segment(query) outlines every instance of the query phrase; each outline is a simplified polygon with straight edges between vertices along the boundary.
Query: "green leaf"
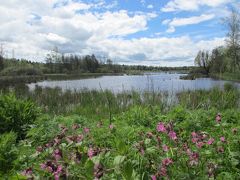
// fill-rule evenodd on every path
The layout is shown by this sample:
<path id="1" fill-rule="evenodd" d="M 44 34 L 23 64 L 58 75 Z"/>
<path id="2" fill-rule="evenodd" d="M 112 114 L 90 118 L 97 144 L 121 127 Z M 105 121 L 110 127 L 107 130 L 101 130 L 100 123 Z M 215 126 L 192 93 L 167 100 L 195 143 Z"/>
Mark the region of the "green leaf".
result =
<path id="1" fill-rule="evenodd" d="M 124 161 L 125 157 L 126 156 L 124 156 L 118 155 L 120 156 L 116 156 L 114 159 L 113 165 L 116 166 L 118 166 Z"/>

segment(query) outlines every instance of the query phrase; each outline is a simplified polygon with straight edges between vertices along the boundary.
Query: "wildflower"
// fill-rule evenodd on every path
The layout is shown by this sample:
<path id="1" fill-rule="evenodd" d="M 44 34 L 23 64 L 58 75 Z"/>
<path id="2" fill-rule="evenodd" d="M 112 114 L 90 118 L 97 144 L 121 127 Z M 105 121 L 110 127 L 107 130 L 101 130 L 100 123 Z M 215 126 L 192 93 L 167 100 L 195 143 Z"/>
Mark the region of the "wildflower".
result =
<path id="1" fill-rule="evenodd" d="M 151 179 L 153 180 L 157 180 L 157 177 L 155 175 L 151 175 Z"/>
<path id="2" fill-rule="evenodd" d="M 226 142 L 225 139 L 225 137 L 220 137 L 221 142 Z"/>
<path id="3" fill-rule="evenodd" d="M 88 153 L 88 157 L 91 159 L 92 158 L 94 154 L 94 150 L 91 148 L 89 148 Z"/>
<path id="4" fill-rule="evenodd" d="M 58 169 L 54 172 L 54 176 L 55 180 L 59 180 L 60 176 L 61 173 L 63 168 L 62 167 L 60 164 L 57 168 Z"/>
<path id="5" fill-rule="evenodd" d="M 162 164 L 164 167 L 168 166 L 173 163 L 173 160 L 170 158 L 166 158 L 162 160 Z"/>
<path id="6" fill-rule="evenodd" d="M 48 172 L 53 172 L 53 168 L 51 166 L 47 166 L 46 169 Z"/>
<path id="7" fill-rule="evenodd" d="M 197 143 L 199 139 L 195 137 L 193 139 L 192 137 L 192 142 L 195 143 Z"/>
<path id="8" fill-rule="evenodd" d="M 32 172 L 32 168 L 26 168 L 28 169 L 24 170 L 22 174 L 25 176 L 29 176 L 32 175 L 33 171 Z"/>
<path id="9" fill-rule="evenodd" d="M 196 138 L 198 134 L 196 132 L 192 132 L 191 134 L 193 138 Z"/>
<path id="10" fill-rule="evenodd" d="M 170 131 L 168 135 L 169 135 L 169 136 L 172 140 L 176 140 L 177 138 L 176 133 L 174 131 Z"/>
<path id="11" fill-rule="evenodd" d="M 61 159 L 62 157 L 62 153 L 60 149 L 56 149 L 53 154 L 54 157 L 57 161 Z"/>
<path id="12" fill-rule="evenodd" d="M 159 123 L 158 123 L 157 127 L 157 131 L 160 132 L 166 132 L 166 129 L 163 123 L 161 122 Z"/>
<path id="13" fill-rule="evenodd" d="M 109 126 L 109 130 L 110 128 L 111 130 L 114 128 L 113 124 L 110 124 Z"/>
<path id="14" fill-rule="evenodd" d="M 42 170 L 46 169 L 47 165 L 46 167 L 46 164 L 42 163 L 43 164 L 40 164 L 41 169 L 44 169 Z"/>
<path id="15" fill-rule="evenodd" d="M 86 134 L 90 132 L 90 129 L 85 127 L 84 130 L 84 131 Z"/>
<path id="16" fill-rule="evenodd" d="M 220 123 L 221 121 L 221 114 L 219 112 L 216 116 L 216 118 L 215 118 L 217 123 Z"/>
<path id="17" fill-rule="evenodd" d="M 164 145 L 162 146 L 163 150 L 163 151 L 167 152 L 169 149 L 170 148 L 166 145 Z"/>
<path id="18" fill-rule="evenodd" d="M 167 176 L 167 168 L 165 167 L 161 167 L 160 171 L 160 175 L 163 176 Z"/>
<path id="19" fill-rule="evenodd" d="M 204 142 L 199 142 L 195 145 L 199 148 L 201 148 L 204 144 Z"/>
<path id="20" fill-rule="evenodd" d="M 215 139 L 211 138 L 207 141 L 208 146 L 209 145 L 213 144 L 214 140 Z"/>
<path id="21" fill-rule="evenodd" d="M 199 160 L 199 154 L 196 152 L 192 152 L 194 153 L 191 153 L 189 158 L 190 158 L 189 164 L 192 166 L 195 165 L 197 165 Z"/>

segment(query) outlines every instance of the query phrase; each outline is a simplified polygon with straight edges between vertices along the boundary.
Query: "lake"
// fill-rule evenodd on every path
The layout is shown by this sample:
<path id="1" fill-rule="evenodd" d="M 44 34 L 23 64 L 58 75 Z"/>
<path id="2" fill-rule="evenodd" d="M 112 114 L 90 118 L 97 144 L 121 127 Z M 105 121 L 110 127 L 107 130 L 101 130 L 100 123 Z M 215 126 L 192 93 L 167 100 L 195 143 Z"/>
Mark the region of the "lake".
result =
<path id="1" fill-rule="evenodd" d="M 134 75 L 112 76 L 104 76 L 93 78 L 74 80 L 50 81 L 45 81 L 34 83 L 28 84 L 28 86 L 32 91 L 36 85 L 43 87 L 58 87 L 65 91 L 66 90 L 78 90 L 86 89 L 94 90 L 92 89 L 99 90 L 110 90 L 115 93 L 119 93 L 123 91 L 128 91 L 132 90 L 141 91 L 158 91 L 171 93 L 175 94 L 175 93 L 187 90 L 194 90 L 205 89 L 207 90 L 216 87 L 223 88 L 224 84 L 227 82 L 231 83 L 240 88 L 240 83 L 233 82 L 221 80 L 217 80 L 210 78 L 201 78 L 194 80 L 183 80 L 179 77 L 185 74 L 173 73 L 166 73 L 160 72 L 162 73 L 146 73 L 143 75 Z"/>

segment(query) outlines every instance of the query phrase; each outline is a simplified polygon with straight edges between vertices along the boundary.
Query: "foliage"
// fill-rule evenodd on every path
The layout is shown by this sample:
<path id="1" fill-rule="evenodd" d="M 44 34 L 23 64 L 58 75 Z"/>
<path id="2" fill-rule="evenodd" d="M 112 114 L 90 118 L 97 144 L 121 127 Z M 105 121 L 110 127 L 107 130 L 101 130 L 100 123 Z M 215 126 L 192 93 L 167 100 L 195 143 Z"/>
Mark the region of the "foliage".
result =
<path id="1" fill-rule="evenodd" d="M 36 119 L 38 114 L 38 110 L 35 105 L 31 101 L 25 100 L 19 100 L 12 94 L 5 95 L 1 94 L 0 97 L 0 134 L 6 133 L 11 131 L 16 132 L 17 136 L 18 139 L 22 139 L 25 138 L 26 133 L 30 126 L 35 120 Z"/>
<path id="2" fill-rule="evenodd" d="M 17 156 L 16 147 L 15 147 L 17 135 L 15 133 L 11 132 L 3 134 L 0 135 L 0 177 L 7 174 L 12 170 L 14 166 L 14 162 Z"/>

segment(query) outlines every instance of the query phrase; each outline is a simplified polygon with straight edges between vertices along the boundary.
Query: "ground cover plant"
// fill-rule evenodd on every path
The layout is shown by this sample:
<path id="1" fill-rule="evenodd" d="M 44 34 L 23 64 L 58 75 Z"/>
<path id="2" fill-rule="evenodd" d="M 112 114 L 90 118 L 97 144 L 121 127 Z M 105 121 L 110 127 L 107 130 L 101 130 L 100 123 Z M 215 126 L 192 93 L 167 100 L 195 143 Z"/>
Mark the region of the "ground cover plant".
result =
<path id="1" fill-rule="evenodd" d="M 238 179 L 240 175 L 240 132 L 239 90 L 227 85 L 224 90 L 214 89 L 207 91 L 184 92 L 177 95 L 174 103 L 167 103 L 161 94 L 131 92 L 120 94 L 115 94 L 108 92 L 85 91 L 81 92 L 64 92 L 54 89 L 37 89 L 33 91 L 15 92 L 1 94 L 1 99 L 9 99 L 4 102 L 4 107 L 14 108 L 12 101 L 16 105 L 26 107 L 27 111 L 17 111 L 19 115 L 10 117 L 16 122 L 28 117 L 36 112 L 36 118 L 32 118 L 32 122 L 26 121 L 28 128 L 20 140 L 17 135 L 25 126 L 19 126 L 18 130 L 12 129 L 1 132 L 0 145 L 0 174 L 3 179 L 154 179 Z M 56 111 L 57 102 L 62 105 L 63 112 Z M 5 108 L 1 112 L 3 118 L 9 108 Z M 57 96 L 59 101 L 54 100 Z M 47 102 L 53 100 L 52 104 Z"/>

